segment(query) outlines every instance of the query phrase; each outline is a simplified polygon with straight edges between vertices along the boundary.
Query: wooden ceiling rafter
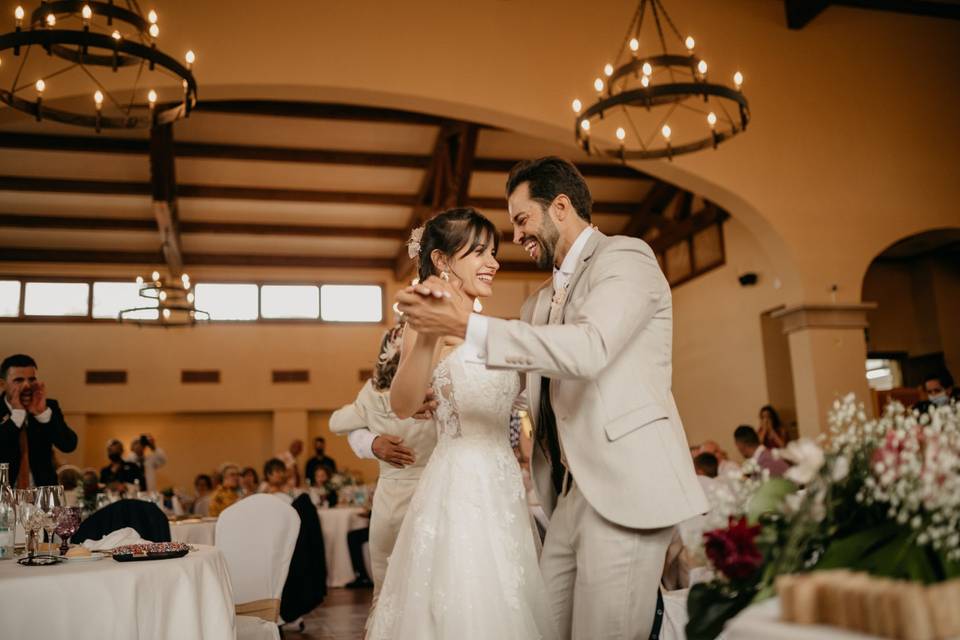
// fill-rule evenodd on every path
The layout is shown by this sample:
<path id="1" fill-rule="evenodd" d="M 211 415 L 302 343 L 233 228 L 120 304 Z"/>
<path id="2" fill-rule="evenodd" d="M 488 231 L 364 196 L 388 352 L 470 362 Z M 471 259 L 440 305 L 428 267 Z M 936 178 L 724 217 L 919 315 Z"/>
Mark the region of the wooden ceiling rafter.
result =
<path id="1" fill-rule="evenodd" d="M 161 242 L 161 247 L 170 275 L 175 278 L 182 274 L 184 266 L 183 252 L 180 235 L 176 185 L 173 128 L 172 122 L 153 126 L 150 133 L 150 162 L 152 207 Z"/>

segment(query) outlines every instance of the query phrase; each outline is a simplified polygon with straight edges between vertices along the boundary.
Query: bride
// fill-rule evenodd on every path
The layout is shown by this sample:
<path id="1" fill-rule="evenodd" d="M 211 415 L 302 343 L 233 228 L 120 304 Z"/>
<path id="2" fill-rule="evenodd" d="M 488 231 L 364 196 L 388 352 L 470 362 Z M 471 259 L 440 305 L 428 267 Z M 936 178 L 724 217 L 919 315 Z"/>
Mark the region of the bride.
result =
<path id="1" fill-rule="evenodd" d="M 406 328 L 400 364 L 391 387 L 391 406 L 399 418 L 412 416 L 422 404 L 425 388 L 430 387 L 435 395 L 438 442 L 416 490 L 389 562 L 383 588 L 369 620 L 369 640 L 484 640 L 556 639 L 556 635 L 538 565 L 533 526 L 528 512 L 521 472 L 508 441 L 510 407 L 521 388 L 517 372 L 489 371 L 484 366 L 466 363 L 458 343 L 418 334 Z M 449 281 L 467 306 L 492 293 L 491 284 L 500 264 L 495 260 L 500 236 L 493 223 L 470 207 L 442 211 L 411 237 L 411 257 L 418 260 L 421 281 L 433 275 Z"/>

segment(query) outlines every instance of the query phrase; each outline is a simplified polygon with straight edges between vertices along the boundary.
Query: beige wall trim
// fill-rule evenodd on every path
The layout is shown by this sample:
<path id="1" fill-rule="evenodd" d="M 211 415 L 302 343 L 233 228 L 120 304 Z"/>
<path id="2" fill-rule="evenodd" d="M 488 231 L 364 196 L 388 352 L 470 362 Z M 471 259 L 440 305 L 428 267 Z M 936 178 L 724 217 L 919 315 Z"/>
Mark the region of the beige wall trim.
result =
<path id="1" fill-rule="evenodd" d="M 243 615 L 259 617 L 269 622 L 276 622 L 279 614 L 280 599 L 263 599 L 246 603 L 236 604 L 235 609 L 237 615 Z"/>
<path id="2" fill-rule="evenodd" d="M 815 328 L 840 329 L 863 329 L 869 326 L 866 313 L 878 306 L 874 303 L 861 303 L 863 304 L 811 305 L 799 305 L 787 307 L 772 313 L 770 317 L 781 320 L 784 333 L 789 334 L 799 330 Z"/>

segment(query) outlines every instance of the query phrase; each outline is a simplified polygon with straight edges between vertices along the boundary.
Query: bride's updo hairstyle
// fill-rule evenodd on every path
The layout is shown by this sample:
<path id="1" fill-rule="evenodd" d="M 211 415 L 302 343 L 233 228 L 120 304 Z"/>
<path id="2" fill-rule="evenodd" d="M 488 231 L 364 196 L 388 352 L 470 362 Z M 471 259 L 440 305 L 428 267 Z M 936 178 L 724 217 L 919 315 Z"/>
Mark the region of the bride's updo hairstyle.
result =
<path id="1" fill-rule="evenodd" d="M 493 255 L 497 254 L 500 235 L 494 224 L 475 209 L 468 207 L 450 209 L 437 214 L 425 224 L 419 243 L 418 268 L 418 275 L 421 282 L 440 273 L 434 264 L 431 255 L 435 251 L 439 251 L 450 260 L 459 255 L 467 255 L 482 245 L 493 243 Z"/>

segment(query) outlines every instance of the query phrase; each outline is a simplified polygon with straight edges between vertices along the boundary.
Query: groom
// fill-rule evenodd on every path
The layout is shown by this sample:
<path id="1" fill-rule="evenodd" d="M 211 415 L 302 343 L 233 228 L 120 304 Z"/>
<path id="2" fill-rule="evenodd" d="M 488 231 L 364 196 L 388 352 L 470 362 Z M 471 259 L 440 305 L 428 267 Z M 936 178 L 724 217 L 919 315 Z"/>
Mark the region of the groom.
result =
<path id="1" fill-rule="evenodd" d="M 467 359 L 494 369 L 512 369 L 526 374 L 526 385 L 537 441 L 531 461 L 537 492 L 550 521 L 540 563 L 561 637 L 582 640 L 649 638 L 655 614 L 658 586 L 674 525 L 709 509 L 695 475 L 686 438 L 671 391 L 672 309 L 670 289 L 651 248 L 640 239 L 604 235 L 590 226 L 592 200 L 584 178 L 571 163 L 555 156 L 515 165 L 507 181 L 508 208 L 516 244 L 522 245 L 542 269 L 553 269 L 553 277 L 523 304 L 522 321 L 507 321 L 474 314 L 447 282 L 432 278 L 397 295 L 400 309 L 413 329 L 425 333 L 464 337 Z"/>

